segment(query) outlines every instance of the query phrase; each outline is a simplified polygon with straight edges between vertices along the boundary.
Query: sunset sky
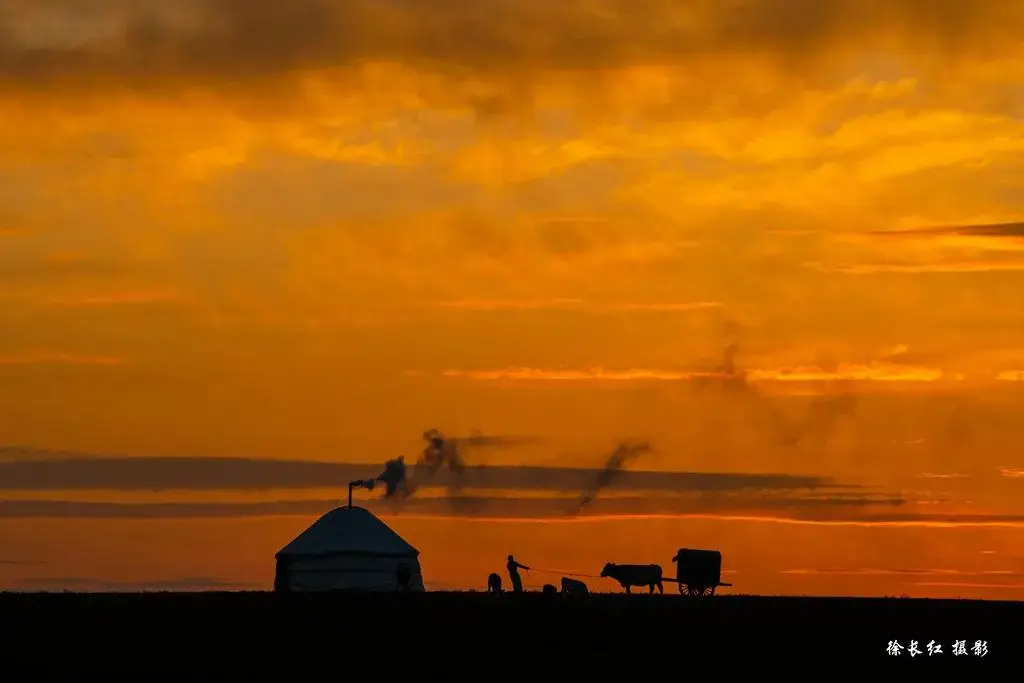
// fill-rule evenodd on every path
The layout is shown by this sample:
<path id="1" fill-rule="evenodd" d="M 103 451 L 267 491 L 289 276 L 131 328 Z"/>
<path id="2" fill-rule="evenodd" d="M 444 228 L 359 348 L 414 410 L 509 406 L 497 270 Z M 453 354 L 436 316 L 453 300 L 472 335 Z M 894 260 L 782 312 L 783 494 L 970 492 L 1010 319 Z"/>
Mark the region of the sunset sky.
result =
<path id="1" fill-rule="evenodd" d="M 720 548 L 731 592 L 1024 598 L 1024 2 L 1004 0 L 0 0 L 0 589 L 271 588 L 275 553 L 345 494 L 347 480 L 375 475 L 391 457 L 417 462 L 426 430 L 504 438 L 463 445 L 464 460 L 489 469 L 466 476 L 458 505 L 446 480 L 431 481 L 399 508 L 361 491 L 358 499 L 419 549 L 427 588 L 483 588 L 509 552 L 532 567 L 596 574 L 606 561 L 660 563 L 669 573 L 678 547 Z M 651 444 L 581 513 L 575 504 L 617 445 L 631 439 Z M 534 571 L 524 581 L 536 588 L 558 576 Z M 618 588 L 590 578 L 592 591 Z"/>

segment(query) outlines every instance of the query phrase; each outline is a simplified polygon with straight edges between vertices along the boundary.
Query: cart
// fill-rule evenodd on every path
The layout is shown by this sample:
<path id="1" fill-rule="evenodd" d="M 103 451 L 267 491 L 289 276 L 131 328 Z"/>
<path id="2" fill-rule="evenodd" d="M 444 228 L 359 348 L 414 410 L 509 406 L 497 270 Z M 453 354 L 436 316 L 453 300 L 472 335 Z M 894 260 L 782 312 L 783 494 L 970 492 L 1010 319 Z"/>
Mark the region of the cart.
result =
<path id="1" fill-rule="evenodd" d="M 721 582 L 721 575 L 722 557 L 719 551 L 697 549 L 681 548 L 672 560 L 677 566 L 676 579 L 664 579 L 678 583 L 679 592 L 694 596 L 707 596 L 714 595 L 716 588 L 723 586 L 728 587 L 733 584 Z"/>

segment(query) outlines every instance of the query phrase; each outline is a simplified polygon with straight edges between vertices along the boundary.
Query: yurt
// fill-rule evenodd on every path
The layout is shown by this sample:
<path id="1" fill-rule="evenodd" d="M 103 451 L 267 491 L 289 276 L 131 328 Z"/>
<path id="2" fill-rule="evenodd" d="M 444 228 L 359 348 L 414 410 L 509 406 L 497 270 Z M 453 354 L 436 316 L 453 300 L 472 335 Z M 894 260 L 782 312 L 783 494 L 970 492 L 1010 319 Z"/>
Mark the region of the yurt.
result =
<path id="1" fill-rule="evenodd" d="M 403 589 L 403 580 L 408 591 L 424 591 L 418 551 L 367 509 L 350 505 L 335 508 L 324 515 L 276 554 L 275 592 L 327 591 L 397 591 Z"/>

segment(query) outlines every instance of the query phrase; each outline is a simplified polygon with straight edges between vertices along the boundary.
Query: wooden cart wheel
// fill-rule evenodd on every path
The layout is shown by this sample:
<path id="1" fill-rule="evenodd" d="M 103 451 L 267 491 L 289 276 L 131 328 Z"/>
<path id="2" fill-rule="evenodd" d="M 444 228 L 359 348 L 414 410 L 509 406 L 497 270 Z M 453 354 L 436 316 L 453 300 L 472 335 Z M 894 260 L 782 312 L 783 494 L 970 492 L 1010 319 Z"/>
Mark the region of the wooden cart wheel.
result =
<path id="1" fill-rule="evenodd" d="M 684 594 L 688 592 L 687 591 L 688 587 L 684 583 L 680 582 L 676 584 L 680 594 Z"/>
<path id="2" fill-rule="evenodd" d="M 703 588 L 698 586 L 688 586 L 687 589 L 688 594 L 692 596 L 699 596 L 703 594 Z"/>
<path id="3" fill-rule="evenodd" d="M 703 594 L 707 596 L 711 596 L 714 595 L 716 586 L 709 586 L 711 587 L 706 587 Z"/>

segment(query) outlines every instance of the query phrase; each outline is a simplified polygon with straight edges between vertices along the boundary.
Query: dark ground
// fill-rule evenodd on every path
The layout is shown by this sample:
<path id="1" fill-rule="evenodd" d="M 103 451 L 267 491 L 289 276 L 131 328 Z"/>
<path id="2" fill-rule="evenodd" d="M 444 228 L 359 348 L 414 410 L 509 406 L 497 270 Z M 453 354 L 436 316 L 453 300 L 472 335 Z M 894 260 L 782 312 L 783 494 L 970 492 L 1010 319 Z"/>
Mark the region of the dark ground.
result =
<path id="1" fill-rule="evenodd" d="M 548 672 L 572 670 L 592 678 L 625 668 L 667 673 L 685 663 L 701 669 L 735 664 L 754 673 L 759 660 L 770 665 L 760 673 L 807 665 L 835 670 L 866 663 L 873 667 L 988 668 L 998 662 L 1018 662 L 1024 651 L 1024 603 L 955 600 L 756 597 L 728 595 L 706 597 L 593 594 L 581 600 L 552 599 L 539 593 L 493 596 L 482 593 L 443 593 L 364 595 L 326 594 L 240 593 L 50 594 L 0 593 L 0 633 L 5 661 L 26 660 L 36 670 L 55 667 L 69 672 L 103 669 L 131 670 L 145 678 L 179 670 L 173 680 L 226 680 L 207 671 L 230 670 L 229 680 L 244 670 L 266 673 L 280 665 L 298 671 L 328 672 L 365 666 L 379 676 L 396 667 L 427 666 L 459 679 L 486 670 Z M 911 658 L 906 648 L 896 658 L 885 653 L 891 639 L 908 648 L 915 639 L 922 654 Z M 980 658 L 971 648 L 977 640 L 986 641 L 988 654 Z M 953 655 L 954 641 L 966 640 L 967 654 Z M 927 654 L 930 640 L 942 645 L 942 654 Z"/>

